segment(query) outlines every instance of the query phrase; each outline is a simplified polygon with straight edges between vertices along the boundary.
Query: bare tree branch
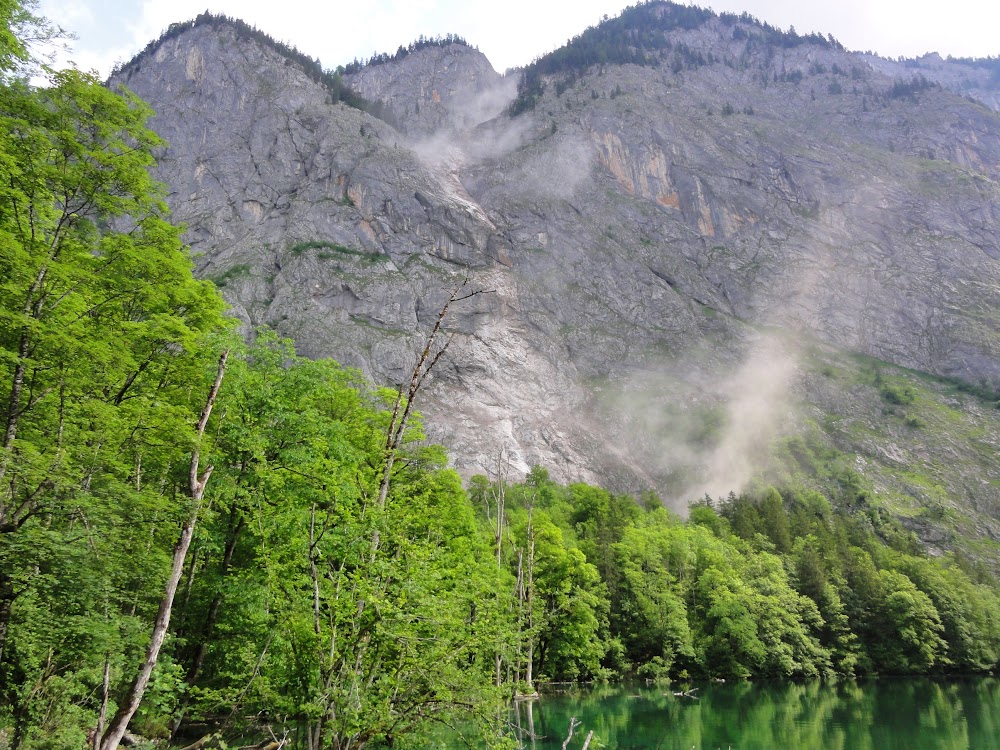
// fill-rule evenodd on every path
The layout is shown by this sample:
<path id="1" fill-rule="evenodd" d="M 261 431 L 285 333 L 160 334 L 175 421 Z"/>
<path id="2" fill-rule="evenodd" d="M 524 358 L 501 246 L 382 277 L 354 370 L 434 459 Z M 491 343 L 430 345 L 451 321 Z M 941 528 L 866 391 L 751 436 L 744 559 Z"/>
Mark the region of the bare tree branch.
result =
<path id="1" fill-rule="evenodd" d="M 189 492 L 192 502 L 191 512 L 184 524 L 174 548 L 171 571 L 167 581 L 143 664 L 110 725 L 107 733 L 100 746 L 100 750 L 117 750 L 132 718 L 140 705 L 168 630 L 173 604 L 197 521 L 206 486 L 214 467 L 210 465 L 199 475 L 200 444 L 224 377 L 229 351 L 225 350 L 220 357 L 216 376 L 196 426 L 196 441 L 192 452 L 189 477 Z"/>

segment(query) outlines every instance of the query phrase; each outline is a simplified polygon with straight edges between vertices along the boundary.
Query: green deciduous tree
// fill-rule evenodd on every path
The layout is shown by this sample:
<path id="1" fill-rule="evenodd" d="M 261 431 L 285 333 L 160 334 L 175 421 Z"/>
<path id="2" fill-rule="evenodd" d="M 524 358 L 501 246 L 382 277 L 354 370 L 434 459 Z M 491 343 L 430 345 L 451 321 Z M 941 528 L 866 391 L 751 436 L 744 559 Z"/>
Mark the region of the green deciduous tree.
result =
<path id="1" fill-rule="evenodd" d="M 622 577 L 620 596 L 612 604 L 612 619 L 615 633 L 623 640 L 628 659 L 641 671 L 668 674 L 679 659 L 685 668 L 690 666 L 694 655 L 685 599 L 685 583 L 692 561 L 684 536 L 686 531 L 679 521 L 671 519 L 665 511 L 659 509 L 625 532 L 623 539 L 614 547 Z"/>
<path id="2" fill-rule="evenodd" d="M 181 657 L 192 697 L 187 713 L 198 718 L 212 717 L 219 705 L 239 706 L 241 711 L 278 711 L 290 717 L 308 747 L 358 748 L 420 734 L 436 722 L 452 722 L 458 714 L 482 718 L 481 728 L 494 721 L 498 692 L 491 687 L 494 635 L 506 627 L 495 597 L 499 572 L 477 528 L 469 501 L 439 450 L 401 444 L 384 506 L 379 500 L 385 432 L 395 394 L 370 392 L 357 375 L 330 362 L 297 358 L 290 344 L 262 332 L 253 346 L 231 366 L 214 450 L 216 513 L 197 542 L 198 560 L 190 572 L 191 588 L 180 622 Z M 419 436 L 419 419 L 413 418 L 409 440 Z"/>
<path id="3" fill-rule="evenodd" d="M 533 651 L 536 676 L 549 679 L 573 679 L 598 674 L 606 647 L 608 606 L 605 589 L 596 568 L 588 562 L 580 549 L 566 542 L 562 531 L 554 525 L 545 512 L 535 510 L 532 521 L 532 533 L 534 544 L 533 576 L 535 589 L 533 627 L 528 636 L 537 639 Z M 524 518 L 511 523 L 516 544 L 523 548 L 528 548 L 528 520 Z"/>
<path id="4" fill-rule="evenodd" d="M 883 671 L 908 673 L 924 671 L 933 666 L 946 652 L 946 645 L 941 636 L 943 629 L 938 612 L 928 596 L 916 588 L 912 581 L 900 572 L 883 570 L 878 573 L 883 595 L 878 620 L 879 641 L 873 645 L 872 651 L 879 666 Z"/>
<path id="5" fill-rule="evenodd" d="M 214 337 L 226 329 L 221 298 L 209 284 L 195 281 L 177 229 L 167 223 L 159 189 L 147 172 L 159 139 L 144 127 L 150 111 L 135 98 L 111 93 L 91 76 L 68 70 L 53 75 L 49 87 L 36 90 L 13 78 L 0 85 L 0 529 L 0 690 L 13 718 L 16 744 L 56 728 L 43 726 L 61 700 L 90 705 L 105 717 L 123 680 L 130 679 L 152 617 L 159 600 L 165 555 L 176 539 L 175 524 L 190 514 L 183 488 L 216 349 Z M 46 610 L 66 613 L 57 623 L 43 622 Z"/>

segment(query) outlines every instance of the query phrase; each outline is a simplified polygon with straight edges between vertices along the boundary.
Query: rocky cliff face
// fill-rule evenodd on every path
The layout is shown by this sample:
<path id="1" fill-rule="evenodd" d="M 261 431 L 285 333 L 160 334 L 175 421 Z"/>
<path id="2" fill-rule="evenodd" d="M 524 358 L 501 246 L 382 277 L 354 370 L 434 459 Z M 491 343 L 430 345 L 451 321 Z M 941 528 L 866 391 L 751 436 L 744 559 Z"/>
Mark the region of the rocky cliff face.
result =
<path id="1" fill-rule="evenodd" d="M 461 282 L 490 291 L 457 306 L 447 323 L 454 340 L 421 404 L 431 437 L 447 444 L 461 472 L 481 472 L 502 446 L 518 471 L 541 462 L 558 478 L 598 481 L 623 490 L 727 491 L 775 415 L 816 397 L 797 354 L 774 344 L 774 331 L 933 373 L 1000 382 L 1000 115 L 936 86 L 905 88 L 861 56 L 808 44 L 785 50 L 735 37 L 731 26 L 715 21 L 674 34 L 673 47 L 713 54 L 698 66 L 596 66 L 568 80 L 552 78 L 535 110 L 512 119 L 501 111 L 514 92 L 477 51 L 461 45 L 419 50 L 398 62 L 362 69 L 349 82 L 366 96 L 386 101 L 401 123 L 399 130 L 330 99 L 326 91 L 269 46 L 246 41 L 224 26 L 197 26 L 164 42 L 123 70 L 118 79 L 153 105 L 154 127 L 171 143 L 158 168 L 176 218 L 186 223 L 201 275 L 215 280 L 247 324 L 267 324 L 296 339 L 303 354 L 336 357 L 382 384 L 402 381 L 446 296 Z M 707 431 L 717 413 L 730 425 L 746 423 L 747 444 L 730 444 Z M 733 473 L 714 485 L 701 481 L 719 471 Z"/>
<path id="2" fill-rule="evenodd" d="M 939 84 L 952 92 L 980 102 L 994 111 L 1000 111 L 1000 62 L 995 58 L 986 60 L 945 58 L 936 53 L 929 53 L 919 58 L 901 61 L 887 59 L 869 53 L 859 56 L 876 71 L 902 81 L 908 81 L 916 77 L 922 77 Z"/>
<path id="3" fill-rule="evenodd" d="M 443 46 L 429 46 L 412 52 L 401 60 L 366 66 L 356 73 L 345 76 L 345 82 L 367 99 L 386 103 L 402 131 L 411 136 L 431 136 L 451 132 L 461 132 L 500 115 L 516 93 L 517 77 L 504 78 L 495 71 L 484 55 L 464 44 L 453 43 Z"/>

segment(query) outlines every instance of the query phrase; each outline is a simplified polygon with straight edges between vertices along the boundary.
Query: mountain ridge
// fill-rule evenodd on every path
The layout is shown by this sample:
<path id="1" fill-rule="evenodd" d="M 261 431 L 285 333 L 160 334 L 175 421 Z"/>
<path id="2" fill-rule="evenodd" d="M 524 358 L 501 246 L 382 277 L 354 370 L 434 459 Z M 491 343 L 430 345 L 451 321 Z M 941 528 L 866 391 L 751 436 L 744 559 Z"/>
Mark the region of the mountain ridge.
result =
<path id="1" fill-rule="evenodd" d="M 384 106 L 411 119 L 399 129 L 330 101 L 318 85 L 263 50 L 226 43 L 225 29 L 195 28 L 166 41 L 141 69 L 119 77 L 156 108 L 153 126 L 172 144 L 159 165 L 175 216 L 186 223 L 201 275 L 218 280 L 246 326 L 269 324 L 296 338 L 302 354 L 340 358 L 380 384 L 402 383 L 442 301 L 462 279 L 492 292 L 455 311 L 447 326 L 456 338 L 419 404 L 430 436 L 450 447 L 456 467 L 466 475 L 487 470 L 497 450 L 505 450 L 516 473 L 542 463 L 559 479 L 592 481 L 633 493 L 652 488 L 676 500 L 735 489 L 767 459 L 756 447 L 796 430 L 803 411 L 824 425 L 812 402 L 840 402 L 816 368 L 854 370 L 831 353 L 815 359 L 799 339 L 946 376 L 997 382 L 1000 366 L 996 336 L 1000 129 L 997 114 L 933 85 L 902 85 L 830 45 L 756 46 L 743 66 L 725 64 L 748 40 L 728 38 L 711 63 L 675 66 L 597 65 L 562 86 L 550 76 L 533 109 L 513 118 L 500 105 L 515 92 L 474 50 L 424 49 L 350 80 L 364 96 L 396 87 Z M 822 427 L 827 440 L 871 458 L 870 479 L 894 461 L 858 437 Z M 886 404 L 872 378 L 856 374 L 849 381 L 868 393 L 850 421 L 869 424 Z M 500 87 L 490 109 L 463 120 L 467 98 L 442 96 L 441 91 L 475 91 Z M 671 36 L 672 50 L 719 44 L 719 29 L 695 28 Z M 982 507 L 999 507 L 988 464 L 976 469 L 986 482 L 971 499 Z M 756 424 L 746 416 L 759 407 L 744 395 L 769 392 Z M 893 438 L 916 451 L 919 429 Z M 995 441 L 996 425 L 987 414 L 982 427 Z"/>
<path id="2" fill-rule="evenodd" d="M 871 51 L 848 50 L 830 34 L 825 36 L 815 31 L 799 35 L 793 27 L 785 31 L 748 13 L 715 12 L 710 9 L 657 0 L 645 0 L 588 28 L 559 48 L 539 55 L 532 62 L 509 69 L 504 76 L 520 74 L 527 70 L 542 68 L 590 35 L 615 24 L 642 22 L 641 14 L 653 9 L 681 15 L 676 27 L 694 27 L 715 20 L 733 30 L 734 38 L 788 47 L 809 44 L 832 48 L 855 56 L 875 68 L 904 79 L 912 77 L 912 70 L 931 71 L 931 78 L 955 92 L 980 101 L 996 111 L 1000 106 L 1000 57 L 944 57 L 934 50 L 913 58 L 890 58 Z M 354 75 L 364 68 L 399 62 L 408 54 L 429 48 L 459 45 L 478 52 L 478 47 L 456 34 L 432 37 L 422 35 L 406 46 L 401 45 L 394 54 L 376 52 L 367 61 L 355 60 L 325 69 L 319 59 L 310 57 L 293 46 L 277 40 L 238 18 L 206 11 L 192 19 L 173 23 L 158 37 L 150 42 L 127 62 L 116 64 L 109 79 L 117 77 L 149 56 L 160 43 L 197 25 L 229 24 L 246 38 L 255 38 L 278 51 L 287 59 L 300 65 L 312 77 L 329 85 L 333 78 Z M 618 59 L 611 62 L 636 62 L 639 58 Z M 606 64 L 610 61 L 606 58 L 594 61 Z"/>

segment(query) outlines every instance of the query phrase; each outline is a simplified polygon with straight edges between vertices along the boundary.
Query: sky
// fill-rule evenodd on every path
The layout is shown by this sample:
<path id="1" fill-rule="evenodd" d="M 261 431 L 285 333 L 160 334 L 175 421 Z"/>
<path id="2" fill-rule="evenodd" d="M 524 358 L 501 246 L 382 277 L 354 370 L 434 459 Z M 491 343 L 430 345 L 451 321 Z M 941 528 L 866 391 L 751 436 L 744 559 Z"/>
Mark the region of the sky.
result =
<path id="1" fill-rule="evenodd" d="M 54 0 L 39 0 L 40 13 L 77 36 L 67 57 L 79 67 L 106 77 L 114 63 L 126 61 L 173 23 L 188 20 L 206 9 L 243 19 L 274 38 L 290 44 L 331 68 L 381 52 L 391 52 L 423 35 L 431 37 L 455 32 L 480 49 L 498 71 L 523 64 L 561 45 L 606 15 L 613 16 L 635 0 L 353 0 L 329 0 L 320 4 L 314 0 Z M 694 3 L 717 11 L 746 12 L 783 30 L 793 25 L 798 33 L 831 33 L 850 50 L 871 50 L 887 57 L 915 57 L 934 50 L 945 56 L 1000 56 L 1000 0 L 839 0 L 823 3 L 798 0 L 716 0 Z"/>

